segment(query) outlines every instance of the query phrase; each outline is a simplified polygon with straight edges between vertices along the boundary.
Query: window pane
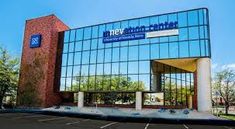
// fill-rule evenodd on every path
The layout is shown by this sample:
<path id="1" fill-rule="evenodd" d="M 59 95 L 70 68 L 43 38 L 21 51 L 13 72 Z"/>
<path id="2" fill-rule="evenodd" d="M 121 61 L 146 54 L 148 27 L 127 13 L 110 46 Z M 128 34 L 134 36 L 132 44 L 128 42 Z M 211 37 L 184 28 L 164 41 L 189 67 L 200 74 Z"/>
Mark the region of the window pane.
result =
<path id="1" fill-rule="evenodd" d="M 60 81 L 60 91 L 65 91 L 65 78 L 61 78 Z"/>
<path id="2" fill-rule="evenodd" d="M 143 90 L 148 91 L 150 90 L 150 75 L 148 74 L 144 75 L 139 75 L 139 90 Z"/>
<path id="3" fill-rule="evenodd" d="M 138 75 L 128 75 L 128 80 L 130 83 L 129 87 L 128 88 L 129 91 L 134 91 L 138 90 L 138 86 L 139 88 L 138 83 Z"/>
<path id="4" fill-rule="evenodd" d="M 66 66 L 67 64 L 67 54 L 63 54 L 62 57 L 62 66 Z"/>
<path id="5" fill-rule="evenodd" d="M 169 47 L 170 54 L 170 58 L 178 58 L 178 43 L 176 42 L 174 43 L 169 43 L 169 44 L 170 49 Z"/>
<path id="6" fill-rule="evenodd" d="M 72 42 L 73 43 L 69 43 L 69 52 L 74 52 L 74 43 Z"/>
<path id="7" fill-rule="evenodd" d="M 81 52 L 76 52 L 75 55 L 74 60 L 74 64 L 77 65 L 81 63 Z"/>
<path id="8" fill-rule="evenodd" d="M 89 51 L 84 51 L 82 55 L 82 64 L 88 64 L 89 62 Z"/>
<path id="9" fill-rule="evenodd" d="M 67 67 L 62 67 L 61 70 L 61 77 L 66 77 L 66 71 Z"/>
<path id="10" fill-rule="evenodd" d="M 105 62 L 111 62 L 111 49 L 105 49 Z"/>
<path id="11" fill-rule="evenodd" d="M 97 72 L 97 75 L 103 75 L 103 64 L 97 64 L 97 70 L 96 68 Z"/>
<path id="12" fill-rule="evenodd" d="M 180 41 L 184 40 L 188 40 L 188 29 L 186 28 L 183 28 L 179 29 L 179 39 Z"/>
<path id="13" fill-rule="evenodd" d="M 132 46 L 134 47 L 129 47 L 129 60 L 138 60 L 138 46 Z"/>
<path id="14" fill-rule="evenodd" d="M 81 71 L 81 75 L 84 76 L 88 76 L 88 67 L 89 69 L 88 65 L 83 65 L 80 67 L 82 67 Z"/>
<path id="15" fill-rule="evenodd" d="M 112 63 L 112 74 L 119 74 L 119 63 Z"/>
<path id="16" fill-rule="evenodd" d="M 76 32 L 76 41 L 84 39 L 83 38 L 83 29 L 78 29 Z"/>
<path id="17" fill-rule="evenodd" d="M 64 34 L 64 42 L 69 42 L 69 35 L 70 31 L 65 31 Z"/>
<path id="18" fill-rule="evenodd" d="M 104 44 L 102 38 L 99 38 L 98 43 L 98 48 L 104 48 Z"/>
<path id="19" fill-rule="evenodd" d="M 95 65 L 90 65 L 89 68 L 90 66 L 89 71 L 89 76 L 95 75 L 96 67 Z"/>
<path id="20" fill-rule="evenodd" d="M 120 29 L 121 25 L 121 23 L 120 22 L 116 22 L 112 25 L 115 25 L 113 26 L 114 28 L 112 29 Z"/>
<path id="21" fill-rule="evenodd" d="M 139 64 L 139 73 L 142 73 L 140 74 L 145 73 L 150 73 L 150 62 L 148 61 L 140 61 Z"/>
<path id="22" fill-rule="evenodd" d="M 190 55 L 191 57 L 200 56 L 200 52 L 199 41 L 191 41 L 190 44 Z"/>
<path id="23" fill-rule="evenodd" d="M 69 53 L 68 56 L 68 65 L 73 65 L 73 59 L 74 53 Z"/>
<path id="24" fill-rule="evenodd" d="M 159 21 L 158 16 L 153 16 L 155 17 L 150 17 L 150 24 L 158 24 L 158 19 Z"/>
<path id="25" fill-rule="evenodd" d="M 75 51 L 81 51 L 82 49 L 82 41 L 78 41 L 80 42 L 76 42 L 75 45 Z"/>
<path id="26" fill-rule="evenodd" d="M 103 63 L 104 55 L 104 50 L 98 50 L 97 63 Z"/>
<path id="27" fill-rule="evenodd" d="M 68 66 L 67 69 L 67 77 L 71 77 L 72 75 L 72 69 L 73 67 L 72 66 Z"/>
<path id="28" fill-rule="evenodd" d="M 189 12 L 188 13 L 188 24 L 189 26 L 198 25 L 198 15 L 197 11 L 191 11 Z"/>
<path id="29" fill-rule="evenodd" d="M 136 27 L 140 24 L 138 24 L 139 20 L 137 19 L 133 20 L 130 20 L 129 22 L 129 26 L 132 27 Z"/>
<path id="30" fill-rule="evenodd" d="M 119 60 L 119 48 L 114 48 L 113 51 L 112 58 L 112 62 L 120 61 Z"/>
<path id="31" fill-rule="evenodd" d="M 72 82 L 71 78 L 66 78 L 66 89 L 64 90 L 69 91 L 71 90 L 71 80 Z"/>
<path id="32" fill-rule="evenodd" d="M 83 50 L 90 50 L 90 44 L 91 40 L 87 40 L 83 41 Z"/>
<path id="33" fill-rule="evenodd" d="M 98 39 L 93 39 L 91 43 L 91 48 L 92 50 L 97 49 L 97 47 Z"/>
<path id="34" fill-rule="evenodd" d="M 151 47 L 151 59 L 159 59 L 159 44 L 152 44 Z"/>
<path id="35" fill-rule="evenodd" d="M 119 48 L 121 49 L 121 53 L 119 54 L 121 54 L 120 59 L 120 61 L 127 61 L 127 47 L 121 47 L 123 48 Z"/>
<path id="36" fill-rule="evenodd" d="M 198 27 L 192 27 L 190 28 L 189 29 L 189 40 L 195 39 L 199 39 L 199 34 L 198 30 L 199 32 Z"/>
<path id="37" fill-rule="evenodd" d="M 80 76 L 80 66 L 74 66 L 73 72 L 73 76 Z"/>
<path id="38" fill-rule="evenodd" d="M 140 26 L 148 26 L 149 24 L 149 18 L 144 18 L 140 19 Z"/>
<path id="39" fill-rule="evenodd" d="M 96 63 L 96 51 L 91 51 L 90 55 L 91 53 L 90 58 L 90 63 Z"/>
<path id="40" fill-rule="evenodd" d="M 128 74 L 137 74 L 138 72 L 138 62 L 129 62 L 128 65 Z"/>
<path id="41" fill-rule="evenodd" d="M 67 53 L 68 51 L 68 45 L 70 44 L 66 43 L 65 43 L 63 47 L 63 53 Z"/>
<path id="42" fill-rule="evenodd" d="M 179 13 L 178 16 L 178 21 L 179 27 L 183 27 L 187 26 L 187 13 L 183 12 L 185 13 Z"/>
<path id="43" fill-rule="evenodd" d="M 180 57 L 189 57 L 189 53 L 188 46 L 189 48 L 188 43 L 188 42 L 179 42 L 180 50 Z"/>
<path id="44" fill-rule="evenodd" d="M 120 63 L 120 74 L 127 74 L 127 62 L 123 63 Z"/>
<path id="45" fill-rule="evenodd" d="M 103 37 L 103 33 L 105 30 L 105 25 L 99 25 L 99 37 Z"/>
<path id="46" fill-rule="evenodd" d="M 177 14 L 172 14 L 168 15 L 168 22 L 173 22 L 177 21 Z"/>
<path id="47" fill-rule="evenodd" d="M 104 74 L 109 75 L 111 74 L 111 64 L 110 63 L 106 63 L 105 65 L 104 63 Z"/>
<path id="48" fill-rule="evenodd" d="M 149 52 L 149 45 L 141 45 L 140 47 L 139 45 L 139 50 L 140 48 L 139 53 L 140 53 L 139 56 L 139 60 L 144 60 L 149 59 L 149 55 L 150 57 Z"/>
<path id="49" fill-rule="evenodd" d="M 169 57 L 168 54 L 168 43 L 163 43 L 165 44 L 160 44 L 160 58 L 168 58 Z"/>
<path id="50" fill-rule="evenodd" d="M 84 29 L 84 39 L 90 39 L 91 37 L 91 27 L 88 27 Z"/>
<path id="51" fill-rule="evenodd" d="M 98 26 L 93 26 L 92 29 L 92 38 L 97 38 L 98 36 Z"/>
<path id="52" fill-rule="evenodd" d="M 75 39 L 75 30 L 71 30 L 70 35 L 70 42 L 74 41 Z"/>

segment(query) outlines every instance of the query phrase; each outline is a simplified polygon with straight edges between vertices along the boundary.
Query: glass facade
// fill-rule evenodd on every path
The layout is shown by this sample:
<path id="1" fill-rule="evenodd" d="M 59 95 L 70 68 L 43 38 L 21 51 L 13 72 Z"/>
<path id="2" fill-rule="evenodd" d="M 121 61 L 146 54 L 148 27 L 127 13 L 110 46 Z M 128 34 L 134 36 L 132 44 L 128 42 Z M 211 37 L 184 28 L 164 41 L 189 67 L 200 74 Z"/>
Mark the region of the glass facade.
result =
<path id="1" fill-rule="evenodd" d="M 153 79 L 153 70 L 151 62 L 155 60 L 170 59 L 195 58 L 210 57 L 210 48 L 209 29 L 208 12 L 206 8 L 192 10 L 172 13 L 132 19 L 108 23 L 68 30 L 64 32 L 62 61 L 60 85 L 60 91 L 79 92 L 77 91 L 96 92 L 107 92 L 112 91 L 119 92 L 152 91 Z M 103 33 L 110 30 L 124 28 L 163 23 L 174 21 L 178 21 L 178 27 L 179 35 L 150 38 L 109 43 L 103 43 Z M 161 76 L 165 82 L 173 82 L 179 86 L 177 89 L 176 87 L 169 89 L 163 91 L 171 94 L 163 104 L 178 103 L 179 99 L 181 104 L 185 97 L 181 97 L 181 92 L 169 92 L 172 90 L 176 90 L 181 86 L 187 86 L 192 83 L 191 81 L 193 77 L 192 73 L 185 71 L 177 72 L 176 68 L 174 74 L 165 74 Z M 172 101 L 172 96 L 177 96 L 178 93 L 181 98 Z M 184 79 L 180 76 L 190 77 L 189 82 Z M 126 96 L 122 94 L 121 96 Z"/>

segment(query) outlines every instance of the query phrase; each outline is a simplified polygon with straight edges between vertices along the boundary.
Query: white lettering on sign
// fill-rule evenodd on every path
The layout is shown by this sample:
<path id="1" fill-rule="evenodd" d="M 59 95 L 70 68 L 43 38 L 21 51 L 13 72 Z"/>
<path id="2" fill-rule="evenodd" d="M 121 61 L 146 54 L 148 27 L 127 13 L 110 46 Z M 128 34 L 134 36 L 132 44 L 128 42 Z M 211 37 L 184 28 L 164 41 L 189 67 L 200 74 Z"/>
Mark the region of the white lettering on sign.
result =
<path id="1" fill-rule="evenodd" d="M 170 30 L 156 31 L 146 33 L 146 37 L 149 38 L 159 37 L 164 36 L 168 36 L 179 35 L 179 30 L 177 29 L 172 29 L 174 30 Z"/>
<path id="2" fill-rule="evenodd" d="M 124 33 L 124 29 L 117 29 L 113 30 L 110 30 L 110 36 L 122 35 Z"/>

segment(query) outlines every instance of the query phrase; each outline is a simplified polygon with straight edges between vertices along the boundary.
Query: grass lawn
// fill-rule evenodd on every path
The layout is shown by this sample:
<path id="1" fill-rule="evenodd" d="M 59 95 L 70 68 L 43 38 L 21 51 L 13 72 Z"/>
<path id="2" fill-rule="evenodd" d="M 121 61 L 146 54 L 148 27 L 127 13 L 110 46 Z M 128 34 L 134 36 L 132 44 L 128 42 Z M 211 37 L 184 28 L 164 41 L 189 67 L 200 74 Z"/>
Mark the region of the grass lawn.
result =
<path id="1" fill-rule="evenodd" d="M 223 116 L 221 113 L 220 117 L 223 118 L 230 120 L 235 120 L 235 115 L 227 115 L 223 114 Z"/>

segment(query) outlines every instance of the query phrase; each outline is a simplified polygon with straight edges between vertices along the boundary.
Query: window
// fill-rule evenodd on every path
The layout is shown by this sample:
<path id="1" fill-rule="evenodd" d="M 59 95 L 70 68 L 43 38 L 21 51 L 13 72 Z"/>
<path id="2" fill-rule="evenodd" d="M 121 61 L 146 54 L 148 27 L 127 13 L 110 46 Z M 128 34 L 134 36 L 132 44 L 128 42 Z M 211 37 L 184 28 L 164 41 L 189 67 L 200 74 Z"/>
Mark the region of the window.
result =
<path id="1" fill-rule="evenodd" d="M 180 41 L 184 40 L 188 40 L 188 29 L 186 28 L 183 28 L 179 29 L 179 39 Z"/>
<path id="2" fill-rule="evenodd" d="M 139 75 L 139 90 L 146 90 L 144 91 L 149 90 L 150 90 L 150 75 L 148 74 L 144 75 Z"/>
<path id="3" fill-rule="evenodd" d="M 90 39 L 91 37 L 91 27 L 88 27 L 84 29 L 84 41 L 86 39 Z"/>
<path id="4" fill-rule="evenodd" d="M 137 74 L 138 72 L 138 62 L 128 62 L 128 74 Z"/>
<path id="5" fill-rule="evenodd" d="M 64 42 L 69 42 L 69 35 L 70 31 L 65 31 L 64 34 Z"/>
<path id="6" fill-rule="evenodd" d="M 67 54 L 63 54 L 62 57 L 62 66 L 66 66 L 67 64 Z"/>
<path id="7" fill-rule="evenodd" d="M 83 41 L 83 50 L 90 50 L 90 44 L 91 40 L 87 40 Z"/>
<path id="8" fill-rule="evenodd" d="M 121 54 L 120 58 L 120 61 L 127 61 L 127 54 L 128 56 L 127 51 L 127 47 L 122 47 L 120 48 L 121 50 L 120 56 Z"/>
<path id="9" fill-rule="evenodd" d="M 179 42 L 180 50 L 180 57 L 188 57 L 189 56 L 189 52 L 188 47 L 189 49 L 188 42 Z"/>
<path id="10" fill-rule="evenodd" d="M 81 72 L 81 76 L 88 76 L 88 69 L 89 69 L 88 65 L 82 65 L 81 68 L 82 66 Z"/>
<path id="11" fill-rule="evenodd" d="M 93 64 L 91 63 L 96 63 L 96 49 L 95 51 L 91 51 L 90 55 L 91 53 L 90 58 L 90 63 Z"/>
<path id="12" fill-rule="evenodd" d="M 129 47 L 129 60 L 138 60 L 138 46 L 131 46 L 133 47 Z"/>
<path id="13" fill-rule="evenodd" d="M 93 39 L 91 43 L 91 50 L 97 49 L 97 45 L 98 41 L 97 39 Z"/>
<path id="14" fill-rule="evenodd" d="M 98 50 L 97 63 L 103 63 L 104 55 L 104 50 Z"/>
<path id="15" fill-rule="evenodd" d="M 73 76 L 80 76 L 80 66 L 74 66 L 73 71 Z"/>
<path id="16" fill-rule="evenodd" d="M 89 62 L 89 51 L 84 51 L 82 55 L 82 64 L 88 64 Z"/>
<path id="17" fill-rule="evenodd" d="M 119 63 L 112 63 L 112 74 L 116 75 L 119 74 Z"/>
<path id="18" fill-rule="evenodd" d="M 62 67 L 61 70 L 61 77 L 66 77 L 66 68 L 68 67 Z"/>
<path id="19" fill-rule="evenodd" d="M 74 64 L 77 65 L 81 63 L 81 52 L 76 52 L 75 55 L 74 60 Z"/>
<path id="20" fill-rule="evenodd" d="M 74 52 L 74 43 L 72 42 L 73 43 L 69 43 L 69 52 Z"/>
<path id="21" fill-rule="evenodd" d="M 83 38 L 83 29 L 77 29 L 76 34 L 76 41 L 82 40 Z"/>
<path id="22" fill-rule="evenodd" d="M 112 61 L 112 62 L 116 62 L 119 61 L 119 48 L 113 48 Z"/>
<path id="23" fill-rule="evenodd" d="M 67 69 L 67 77 L 72 77 L 72 73 L 73 67 L 72 66 L 68 66 Z"/>
<path id="24" fill-rule="evenodd" d="M 95 65 L 90 65 L 89 68 L 89 76 L 91 76 L 95 75 L 96 67 Z"/>
<path id="25" fill-rule="evenodd" d="M 81 51 L 82 49 L 82 41 L 78 41 L 80 42 L 76 42 L 75 45 L 75 51 Z"/>
<path id="26" fill-rule="evenodd" d="M 97 64 L 97 70 L 96 68 L 97 74 L 98 75 L 103 75 L 103 64 Z"/>
<path id="27" fill-rule="evenodd" d="M 163 43 L 165 44 L 160 44 L 160 58 L 168 58 L 169 57 L 168 54 L 168 43 Z"/>
<path id="28" fill-rule="evenodd" d="M 169 43 L 169 46 L 170 58 L 178 58 L 178 43 L 176 42 L 172 42 L 174 43 Z"/>
<path id="29" fill-rule="evenodd" d="M 130 20 L 129 22 L 129 26 L 132 27 L 136 27 L 140 24 L 138 22 L 140 21 L 137 19 L 133 19 L 135 20 Z"/>
<path id="30" fill-rule="evenodd" d="M 188 25 L 191 26 L 198 25 L 198 11 L 192 11 L 188 12 Z"/>
<path id="31" fill-rule="evenodd" d="M 152 44 L 151 47 L 151 59 L 159 59 L 159 44 Z"/>
<path id="32" fill-rule="evenodd" d="M 75 41 L 75 30 L 71 30 L 70 35 L 70 42 Z"/>
<path id="33" fill-rule="evenodd" d="M 190 55 L 191 57 L 195 57 L 200 56 L 200 50 L 199 41 L 193 41 L 189 42 L 190 44 Z"/>
<path id="34" fill-rule="evenodd" d="M 98 36 L 98 26 L 93 26 L 92 29 L 92 38 L 97 38 Z"/>
<path id="35" fill-rule="evenodd" d="M 120 63 L 120 74 L 127 74 L 127 62 L 123 62 L 125 63 Z"/>
<path id="36" fill-rule="evenodd" d="M 148 26 L 149 24 L 149 18 L 144 18 L 140 19 L 140 26 Z"/>
<path id="37" fill-rule="evenodd" d="M 187 26 L 187 13 L 183 12 L 184 13 L 178 13 L 178 23 L 179 27 L 183 27 Z"/>
<path id="38" fill-rule="evenodd" d="M 111 62 L 111 53 L 112 55 L 111 49 L 105 49 L 105 62 Z"/>
<path id="39" fill-rule="evenodd" d="M 149 55 L 150 57 L 149 52 L 149 45 L 143 45 L 139 46 L 140 51 L 139 49 L 139 60 L 145 60 L 149 59 Z"/>
<path id="40" fill-rule="evenodd" d="M 69 53 L 68 56 L 68 65 L 73 65 L 73 62 L 74 58 L 73 60 L 74 53 Z"/>
<path id="41" fill-rule="evenodd" d="M 110 63 L 106 63 L 105 65 L 104 63 L 104 74 L 109 75 L 111 74 L 111 64 Z"/>
<path id="42" fill-rule="evenodd" d="M 199 37 L 199 32 L 197 31 L 199 31 L 198 27 L 192 27 L 190 28 L 189 29 L 189 40 L 198 39 Z"/>
<path id="43" fill-rule="evenodd" d="M 64 43 L 63 49 L 63 53 L 67 53 L 68 51 L 68 43 Z"/>
<path id="44" fill-rule="evenodd" d="M 99 25 L 99 37 L 103 37 L 103 33 L 105 30 L 105 25 Z"/>
<path id="45" fill-rule="evenodd" d="M 139 73 L 141 74 L 146 73 L 150 73 L 150 61 L 140 61 L 139 64 Z"/>

